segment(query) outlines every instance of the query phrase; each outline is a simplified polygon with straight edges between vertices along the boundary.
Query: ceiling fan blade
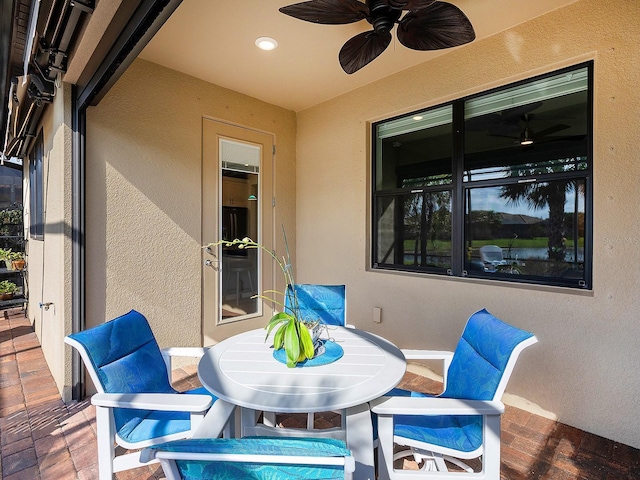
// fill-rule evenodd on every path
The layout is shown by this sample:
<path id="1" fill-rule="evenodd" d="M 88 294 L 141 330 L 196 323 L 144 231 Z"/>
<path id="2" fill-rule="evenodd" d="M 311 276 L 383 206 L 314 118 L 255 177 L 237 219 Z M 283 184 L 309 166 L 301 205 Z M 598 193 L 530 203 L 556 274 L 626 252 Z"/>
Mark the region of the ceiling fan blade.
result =
<path id="1" fill-rule="evenodd" d="M 469 43 L 475 39 L 474 29 L 466 15 L 457 7 L 446 2 L 439 1 L 428 7 L 407 13 L 400 22 L 397 31 L 398 40 L 406 47 L 417 50 L 434 50 L 453 47 Z"/>
<path id="2" fill-rule="evenodd" d="M 403 10 L 418 10 L 429 7 L 437 1 L 435 0 L 384 0 L 386 4 L 393 8 Z"/>
<path id="3" fill-rule="evenodd" d="M 540 138 L 569 128 L 571 127 L 569 125 L 561 124 L 557 124 L 557 125 L 547 128 L 538 132 L 536 132 L 536 138 Z"/>
<path id="4" fill-rule="evenodd" d="M 368 14 L 368 9 L 365 4 L 357 0 L 310 0 L 279 8 L 280 12 L 298 19 L 314 23 L 323 24 L 345 24 L 352 23 L 367 18 Z"/>
<path id="5" fill-rule="evenodd" d="M 386 31 L 377 32 L 373 31 L 366 31 L 355 36 L 345 43 L 339 53 L 339 60 L 343 69 L 347 74 L 351 74 L 357 71 L 372 61 L 382 53 L 389 45 L 392 37 L 390 32 Z"/>

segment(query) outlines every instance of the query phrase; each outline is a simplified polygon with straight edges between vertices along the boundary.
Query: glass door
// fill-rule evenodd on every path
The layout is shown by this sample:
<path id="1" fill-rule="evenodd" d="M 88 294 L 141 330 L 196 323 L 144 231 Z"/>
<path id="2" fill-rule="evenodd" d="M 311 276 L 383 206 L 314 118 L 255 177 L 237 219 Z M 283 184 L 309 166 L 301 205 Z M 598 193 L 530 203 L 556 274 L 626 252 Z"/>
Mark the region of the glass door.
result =
<path id="1" fill-rule="evenodd" d="M 203 118 L 202 221 L 202 243 L 207 244 L 225 240 L 231 241 L 247 237 L 266 246 L 273 245 L 273 208 L 272 203 L 273 135 L 266 133 Z M 202 266 L 203 344 L 210 345 L 239 332 L 264 326 L 266 318 L 271 318 L 273 308 L 254 296 L 273 287 L 273 262 L 259 250 L 220 246 L 203 249 Z"/>

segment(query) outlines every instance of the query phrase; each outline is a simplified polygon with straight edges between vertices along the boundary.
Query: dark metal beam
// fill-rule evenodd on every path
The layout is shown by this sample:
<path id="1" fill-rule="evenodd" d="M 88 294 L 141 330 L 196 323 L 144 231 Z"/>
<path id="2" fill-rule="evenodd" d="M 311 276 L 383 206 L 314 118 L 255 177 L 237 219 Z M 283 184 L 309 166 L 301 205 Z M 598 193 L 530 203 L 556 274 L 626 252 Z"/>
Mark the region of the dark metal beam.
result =
<path id="1" fill-rule="evenodd" d="M 96 105 L 104 96 L 144 48 L 183 0 L 142 0 L 119 36 L 114 42 L 106 57 L 93 76 L 79 94 L 78 101 L 79 106 Z"/>

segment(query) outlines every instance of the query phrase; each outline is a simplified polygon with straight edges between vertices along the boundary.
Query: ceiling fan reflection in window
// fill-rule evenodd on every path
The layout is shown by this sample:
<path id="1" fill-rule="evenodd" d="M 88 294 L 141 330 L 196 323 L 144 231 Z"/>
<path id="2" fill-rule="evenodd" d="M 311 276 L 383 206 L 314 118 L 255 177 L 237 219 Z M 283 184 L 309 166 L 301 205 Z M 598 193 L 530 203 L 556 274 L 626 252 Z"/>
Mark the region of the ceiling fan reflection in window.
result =
<path id="1" fill-rule="evenodd" d="M 378 57 L 390 45 L 392 37 L 391 31 L 395 24 L 399 24 L 396 33 L 398 39 L 405 47 L 416 50 L 435 50 L 453 47 L 469 43 L 475 39 L 474 29 L 466 15 L 457 7 L 447 2 L 432 0 L 365 0 L 364 3 L 358 0 L 310 0 L 280 8 L 280 12 L 299 19 L 314 23 L 331 25 L 353 23 L 364 19 L 372 25 L 373 30 L 358 34 L 345 43 L 339 53 L 340 65 L 347 74 L 354 73 Z"/>

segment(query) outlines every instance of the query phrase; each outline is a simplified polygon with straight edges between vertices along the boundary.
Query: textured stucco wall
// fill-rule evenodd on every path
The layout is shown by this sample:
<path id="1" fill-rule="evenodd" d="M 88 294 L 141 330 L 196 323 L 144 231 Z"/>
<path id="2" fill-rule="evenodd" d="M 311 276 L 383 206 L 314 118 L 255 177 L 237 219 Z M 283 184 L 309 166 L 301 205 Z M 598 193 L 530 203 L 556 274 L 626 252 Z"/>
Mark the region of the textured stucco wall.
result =
<path id="1" fill-rule="evenodd" d="M 161 346 L 194 346 L 201 345 L 201 230 L 201 207 L 202 117 L 209 117 L 274 134 L 277 151 L 275 162 L 276 195 L 278 199 L 274 224 L 292 224 L 295 220 L 295 113 L 207 83 L 143 60 L 136 60 L 98 106 L 88 109 L 87 117 L 87 326 L 95 325 L 135 308 L 147 317 Z M 265 322 L 245 321 L 219 327 L 219 340 L 240 330 L 263 326 Z M 275 247 L 283 252 L 279 236 Z"/>
<path id="2" fill-rule="evenodd" d="M 69 390 L 63 391 L 64 385 L 70 383 L 67 379 L 71 371 L 71 355 L 69 349 L 63 347 L 63 337 L 71 331 L 71 191 L 71 149 L 72 141 L 71 118 L 71 87 L 65 83 L 57 91 L 52 105 L 47 110 L 41 124 L 44 145 L 43 166 L 44 230 L 44 240 L 35 240 L 28 237 L 28 228 L 30 215 L 29 192 L 25 192 L 25 221 L 28 241 L 27 248 L 29 300 L 28 316 L 32 323 L 41 343 L 44 354 L 55 381 L 65 398 L 69 398 Z M 38 307 L 42 303 L 53 303 L 48 310 Z M 28 168 L 24 172 L 28 179 Z"/>
<path id="3" fill-rule="evenodd" d="M 640 386 L 637 373 L 640 368 L 638 305 L 640 226 L 637 206 L 640 202 L 640 147 L 637 143 L 640 105 L 640 2 L 629 0 L 610 2 L 582 0 L 571 5 L 349 93 L 298 114 L 297 161 L 297 223 L 298 281 L 347 284 L 349 322 L 386 337 L 405 348 L 453 349 L 469 314 L 483 307 L 509 322 L 535 333 L 541 342 L 523 353 L 507 391 L 524 398 L 568 424 L 640 448 Z M 557 288 L 538 288 L 428 276 L 417 276 L 367 271 L 368 218 L 369 122 L 460 97 L 591 59 L 595 60 L 594 191 L 594 289 L 589 293 Z M 382 324 L 372 323 L 373 306 L 382 307 Z"/>

